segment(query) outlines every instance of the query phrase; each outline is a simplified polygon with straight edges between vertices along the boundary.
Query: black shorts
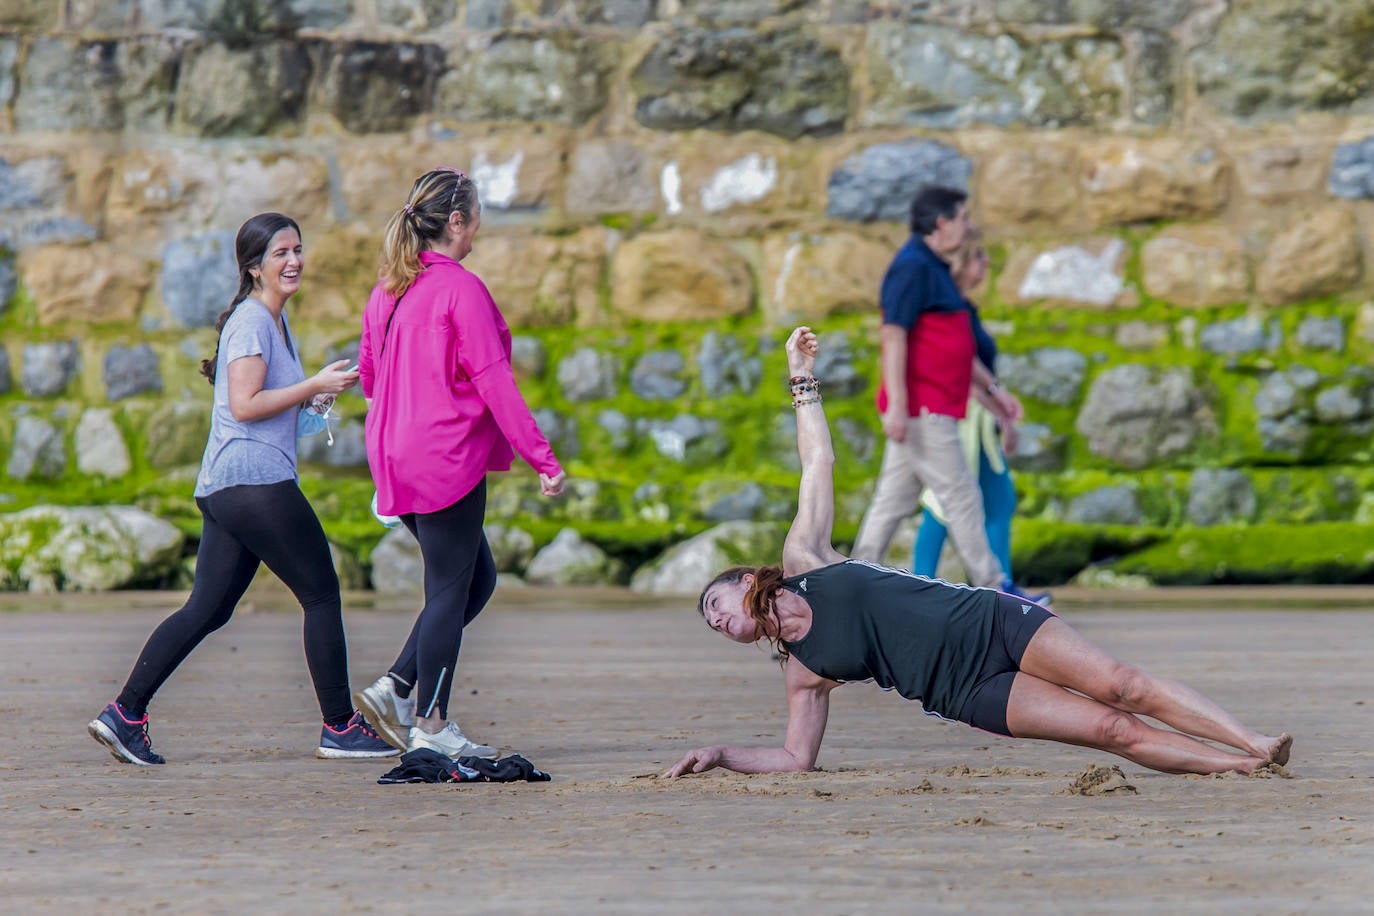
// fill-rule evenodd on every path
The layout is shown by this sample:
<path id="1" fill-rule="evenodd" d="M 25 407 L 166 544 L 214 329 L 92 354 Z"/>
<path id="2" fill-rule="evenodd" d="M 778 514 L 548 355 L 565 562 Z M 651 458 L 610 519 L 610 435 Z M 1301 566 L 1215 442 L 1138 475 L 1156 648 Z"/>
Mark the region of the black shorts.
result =
<path id="1" fill-rule="evenodd" d="M 1056 615 L 1041 606 L 1004 594 L 999 594 L 994 612 L 989 650 L 973 690 L 957 718 L 973 727 L 1009 737 L 1006 715 L 1011 687 L 1028 643 L 1041 626 Z"/>

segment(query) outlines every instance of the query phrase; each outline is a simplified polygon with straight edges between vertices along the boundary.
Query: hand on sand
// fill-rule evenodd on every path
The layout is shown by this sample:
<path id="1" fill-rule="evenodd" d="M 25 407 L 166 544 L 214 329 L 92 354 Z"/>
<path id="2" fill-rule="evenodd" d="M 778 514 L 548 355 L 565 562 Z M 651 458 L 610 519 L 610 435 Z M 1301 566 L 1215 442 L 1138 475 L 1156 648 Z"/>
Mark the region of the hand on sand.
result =
<path id="1" fill-rule="evenodd" d="M 662 774 L 662 778 L 674 778 L 689 773 L 701 773 L 721 765 L 723 746 L 711 746 L 713 747 L 700 748 L 690 751 L 676 764 Z"/>

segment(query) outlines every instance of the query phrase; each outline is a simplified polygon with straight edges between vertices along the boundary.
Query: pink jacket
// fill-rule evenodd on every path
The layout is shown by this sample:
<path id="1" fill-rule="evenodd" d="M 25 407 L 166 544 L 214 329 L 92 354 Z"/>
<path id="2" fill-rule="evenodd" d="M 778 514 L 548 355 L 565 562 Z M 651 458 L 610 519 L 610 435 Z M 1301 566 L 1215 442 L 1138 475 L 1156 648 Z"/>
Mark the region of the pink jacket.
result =
<path id="1" fill-rule="evenodd" d="M 380 284 L 373 290 L 364 311 L 358 361 L 362 393 L 372 400 L 365 424 L 367 456 L 378 495 L 378 511 L 383 514 L 429 513 L 448 507 L 470 492 L 488 472 L 509 470 L 515 449 L 537 472 L 552 476 L 561 472 L 560 465 L 514 382 L 510 363 L 511 334 L 483 281 L 450 258 L 428 250 L 419 254 L 424 269 L 398 303 Z"/>

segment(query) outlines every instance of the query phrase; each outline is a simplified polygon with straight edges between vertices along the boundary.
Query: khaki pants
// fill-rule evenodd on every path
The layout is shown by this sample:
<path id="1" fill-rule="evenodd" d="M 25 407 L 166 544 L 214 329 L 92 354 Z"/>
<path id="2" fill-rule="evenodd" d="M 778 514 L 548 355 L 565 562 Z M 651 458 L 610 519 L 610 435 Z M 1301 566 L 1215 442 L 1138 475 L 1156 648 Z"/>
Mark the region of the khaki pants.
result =
<path id="1" fill-rule="evenodd" d="M 863 520 L 852 551 L 853 558 L 882 563 L 892 537 L 900 523 L 919 509 L 923 487 L 929 487 L 944 509 L 949 534 L 965 566 L 971 585 L 1001 587 L 1005 574 L 987 542 L 981 494 L 975 477 L 970 471 L 957 433 L 957 421 L 949 416 L 927 413 L 909 420 L 904 442 L 886 441 L 883 462 L 873 497 Z"/>

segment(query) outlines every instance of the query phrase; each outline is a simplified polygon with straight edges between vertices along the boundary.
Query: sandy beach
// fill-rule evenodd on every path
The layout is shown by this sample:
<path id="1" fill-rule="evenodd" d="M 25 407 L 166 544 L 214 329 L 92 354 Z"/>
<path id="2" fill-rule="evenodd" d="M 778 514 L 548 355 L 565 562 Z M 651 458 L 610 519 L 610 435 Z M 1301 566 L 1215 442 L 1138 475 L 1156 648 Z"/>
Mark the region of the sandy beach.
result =
<path id="1" fill-rule="evenodd" d="M 465 637 L 451 710 L 470 737 L 522 754 L 555 777 L 551 783 L 386 786 L 375 781 L 395 761 L 321 761 L 312 756 L 320 726 L 301 651 L 299 616 L 275 589 L 256 589 L 232 622 L 198 649 L 152 704 L 152 738 L 169 765 L 146 769 L 119 764 L 86 736 L 85 725 L 115 693 L 150 629 L 184 597 L 173 593 L 4 597 L 0 602 L 0 772 L 0 898 L 16 912 L 606 912 L 1241 912 L 1368 912 L 1374 893 L 1374 624 L 1371 590 L 1252 590 L 1059 596 L 1063 616 L 1117 656 L 1198 687 L 1260 731 L 1290 730 L 1297 740 L 1287 776 L 1202 778 L 1159 775 L 1092 750 L 995 737 L 923 716 L 915 705 L 865 684 L 837 690 L 818 772 L 753 777 L 719 772 L 669 782 L 655 777 L 685 750 L 708 743 L 780 744 L 785 723 L 780 672 L 765 652 L 730 644 L 708 630 L 690 606 L 619 592 L 552 593 L 506 587 Z M 349 596 L 346 613 L 355 690 L 383 673 L 414 617 L 413 600 Z M 1068 794 L 1088 767 L 1116 765 L 1124 777 L 1108 795 Z"/>

